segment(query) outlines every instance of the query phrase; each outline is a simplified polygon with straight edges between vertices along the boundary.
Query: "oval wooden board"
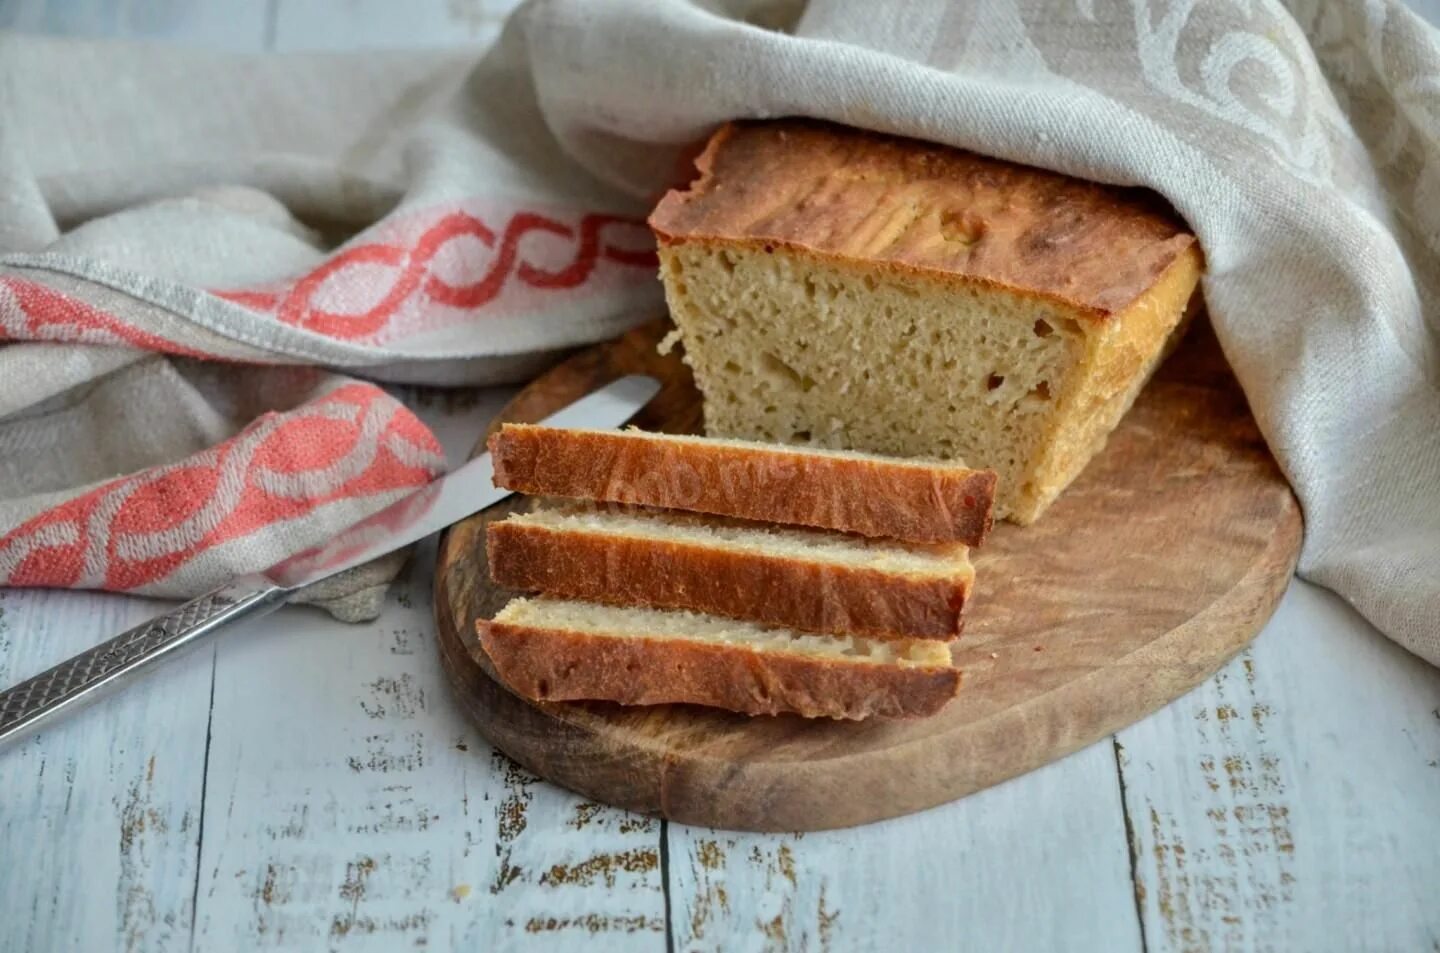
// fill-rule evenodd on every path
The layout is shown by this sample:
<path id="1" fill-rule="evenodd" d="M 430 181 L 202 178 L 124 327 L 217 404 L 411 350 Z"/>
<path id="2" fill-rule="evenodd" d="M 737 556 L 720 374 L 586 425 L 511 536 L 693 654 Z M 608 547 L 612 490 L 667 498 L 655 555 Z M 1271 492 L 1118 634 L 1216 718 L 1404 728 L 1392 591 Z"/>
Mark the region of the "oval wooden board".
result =
<path id="1" fill-rule="evenodd" d="M 489 741 L 536 774 L 599 801 L 684 822 L 732 829 L 795 831 L 843 827 L 909 813 L 960 797 L 1060 758 L 1139 719 L 1185 693 L 1240 650 L 1269 618 L 1289 580 L 1302 536 L 1298 505 L 1268 452 L 1207 324 L 1200 322 L 1148 386 L 1100 455 L 1034 527 L 998 524 L 987 545 L 974 553 L 978 586 L 954 657 L 965 673 L 960 694 L 940 715 L 924 721 L 843 723 L 789 717 L 750 718 L 691 706 L 622 707 L 607 703 L 534 703 L 514 695 L 492 677 L 473 629 L 476 618 L 495 612 L 510 595 L 489 584 L 484 554 L 485 524 L 526 503 L 513 499 L 450 529 L 440 543 L 435 603 L 442 660 L 460 701 Z M 534 381 L 502 411 L 499 421 L 534 421 L 622 374 L 639 371 L 658 376 L 665 386 L 636 424 L 651 430 L 698 433 L 702 409 L 686 366 L 655 351 L 668 326 L 662 321 L 581 353 Z"/>

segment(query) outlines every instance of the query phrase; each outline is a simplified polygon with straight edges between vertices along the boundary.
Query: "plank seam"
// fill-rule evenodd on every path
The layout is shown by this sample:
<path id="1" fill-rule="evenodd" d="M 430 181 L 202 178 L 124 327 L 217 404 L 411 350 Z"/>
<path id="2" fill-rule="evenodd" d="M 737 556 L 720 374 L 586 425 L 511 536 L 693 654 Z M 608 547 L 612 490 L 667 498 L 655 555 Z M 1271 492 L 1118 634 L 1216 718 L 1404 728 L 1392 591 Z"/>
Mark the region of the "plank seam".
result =
<path id="1" fill-rule="evenodd" d="M 193 953 L 195 946 L 195 938 L 198 921 L 198 899 L 203 868 L 203 841 L 210 753 L 213 734 L 213 715 L 216 679 L 216 671 L 218 667 L 218 648 L 212 646 L 212 666 L 207 719 L 206 737 L 202 765 L 202 774 L 199 815 L 197 827 L 196 870 L 192 891 L 191 910 L 191 921 L 189 935 L 189 950 Z"/>
<path id="2" fill-rule="evenodd" d="M 1127 851 L 1130 868 L 1132 890 L 1141 944 L 1141 953 L 1148 953 L 1148 940 L 1146 934 L 1141 885 L 1139 881 L 1139 850 L 1135 831 L 1129 810 L 1124 772 L 1122 761 L 1123 748 L 1118 739 L 1118 735 L 1111 735 L 1112 747 L 1115 760 L 1117 781 L 1119 789 L 1120 803 L 1127 845 Z"/>
<path id="3" fill-rule="evenodd" d="M 660 872 L 664 909 L 666 953 L 674 953 L 674 939 L 672 925 L 672 915 L 670 881 L 669 840 L 669 821 L 662 817 L 660 821 L 660 837 L 659 854 Z"/>
<path id="4" fill-rule="evenodd" d="M 277 40 L 278 26 L 279 0 L 266 0 L 266 6 L 262 42 L 264 51 L 274 52 Z"/>

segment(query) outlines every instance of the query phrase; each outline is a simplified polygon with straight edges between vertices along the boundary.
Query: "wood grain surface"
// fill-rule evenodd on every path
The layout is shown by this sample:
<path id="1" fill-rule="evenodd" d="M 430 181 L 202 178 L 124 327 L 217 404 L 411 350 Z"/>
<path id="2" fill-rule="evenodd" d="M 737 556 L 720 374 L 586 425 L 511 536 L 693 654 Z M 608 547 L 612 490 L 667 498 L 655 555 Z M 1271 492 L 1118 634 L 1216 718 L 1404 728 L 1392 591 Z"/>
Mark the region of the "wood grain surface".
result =
<path id="1" fill-rule="evenodd" d="M 718 832 L 619 812 L 543 782 L 488 748 L 452 696 L 432 647 L 429 546 L 392 591 L 374 630 L 359 630 L 300 607 L 150 677 L 145 690 L 122 693 L 0 758 L 0 857 L 23 859 L 0 882 L 0 951 L 314 949 L 385 953 L 403 947 L 540 951 L 932 950 L 964 944 L 979 950 L 1431 950 L 1440 936 L 1433 886 L 1440 876 L 1440 672 L 1388 641 L 1336 596 L 1298 579 L 1259 638 L 1186 697 L 1112 736 L 1029 774 L 937 809 L 860 828 L 798 835 Z M 497 24 L 514 0 L 269 0 L 0 0 L 0 26 L 36 32 L 131 36 L 257 51 L 473 42 L 472 23 Z M 0 685 L 29 676 L 160 610 L 158 602 L 105 593 L 0 590 Z M 462 459 L 509 393 L 404 389 L 398 395 L 436 432 L 453 460 Z M 1440 0 L 1409 0 L 1423 14 L 1440 12 Z"/>
<path id="2" fill-rule="evenodd" d="M 489 741 L 536 773 L 597 800 L 686 822 L 746 830 L 811 830 L 848 826 L 919 810 L 959 797 L 1052 761 L 1137 720 L 1192 688 L 1245 645 L 1270 616 L 1290 576 L 1302 534 L 1298 506 L 1266 449 L 1207 325 L 1197 329 L 1151 383 L 1104 450 L 1042 521 L 1026 529 L 1004 523 L 975 555 L 978 578 L 966 632 L 954 651 L 965 678 L 960 697 L 938 716 L 923 721 L 846 724 L 782 717 L 754 719 L 685 705 L 627 709 L 607 703 L 531 703 L 493 680 L 473 632 L 475 618 L 492 613 L 511 595 L 490 584 L 484 560 L 484 525 L 525 502 L 519 499 L 454 527 L 441 542 L 435 592 L 442 659 L 461 701 Z M 665 387 L 636 423 L 645 428 L 685 434 L 700 429 L 700 403 L 684 364 L 655 350 L 668 325 L 653 323 L 575 357 L 524 389 L 496 421 L 533 421 L 623 373 L 641 371 L 660 377 Z"/>

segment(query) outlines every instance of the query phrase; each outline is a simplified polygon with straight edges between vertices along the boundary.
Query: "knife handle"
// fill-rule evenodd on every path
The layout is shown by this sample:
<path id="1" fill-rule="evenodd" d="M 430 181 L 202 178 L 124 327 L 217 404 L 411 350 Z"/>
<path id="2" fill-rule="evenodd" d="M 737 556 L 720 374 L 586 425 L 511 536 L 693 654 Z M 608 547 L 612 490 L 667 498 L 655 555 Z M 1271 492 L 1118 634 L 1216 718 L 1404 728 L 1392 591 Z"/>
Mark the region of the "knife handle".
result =
<path id="1" fill-rule="evenodd" d="M 0 748 L 50 721 L 73 712 L 163 660 L 174 657 L 230 623 L 266 614 L 282 605 L 290 592 L 262 577 L 244 577 L 180 605 L 114 637 L 0 693 Z"/>

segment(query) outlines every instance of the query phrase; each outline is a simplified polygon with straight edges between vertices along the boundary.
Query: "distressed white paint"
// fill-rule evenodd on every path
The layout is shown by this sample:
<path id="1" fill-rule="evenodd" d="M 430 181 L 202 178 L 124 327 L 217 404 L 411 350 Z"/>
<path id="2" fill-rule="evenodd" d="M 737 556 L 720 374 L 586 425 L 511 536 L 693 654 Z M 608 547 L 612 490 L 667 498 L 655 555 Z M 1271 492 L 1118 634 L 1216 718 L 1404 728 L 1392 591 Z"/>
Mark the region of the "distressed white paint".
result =
<path id="1" fill-rule="evenodd" d="M 494 41 L 507 14 L 519 0 L 408 0 L 402 3 L 386 0 L 280 0 L 274 30 L 276 51 L 309 50 L 390 49 L 402 46 L 482 46 Z"/>
<path id="2" fill-rule="evenodd" d="M 1248 652 L 1191 695 L 1120 734 L 1125 791 L 1135 837 L 1149 949 L 1431 950 L 1440 946 L 1440 674 L 1377 634 L 1335 596 L 1297 581 L 1271 624 Z"/>
<path id="3" fill-rule="evenodd" d="M 61 35 L 177 41 L 196 46 L 240 52 L 254 52 L 265 48 L 267 0 L 0 0 L 0 28 Z"/>
<path id="4" fill-rule="evenodd" d="M 945 807 L 856 829 L 783 836 L 736 834 L 670 824 L 672 923 L 677 950 L 1017 950 L 1071 950 L 1140 951 L 1141 940 L 1123 829 L 1113 747 L 1107 740 L 1027 775 Z"/>
<path id="5" fill-rule="evenodd" d="M 602 807 L 539 781 L 487 748 L 451 698 L 435 653 L 431 601 L 433 545 L 426 545 L 393 591 L 381 620 L 360 628 L 334 622 L 311 610 L 287 610 L 250 633 L 237 633 L 218 647 L 196 945 L 224 949 L 268 949 L 296 945 L 384 951 L 423 942 L 472 949 L 577 949 L 609 935 L 628 950 L 665 949 L 665 917 L 658 822 Z M 511 391 L 445 393 L 406 388 L 400 394 L 437 434 L 452 461 L 463 460 L 480 432 Z"/>
<path id="6" fill-rule="evenodd" d="M 311 610 L 292 610 L 180 662 L 136 688 L 0 757 L 0 950 L 103 949 L 183 950 L 192 948 L 473 949 L 664 949 L 661 824 L 594 805 L 528 777 L 483 747 L 443 687 L 430 631 L 428 562 L 420 562 L 373 627 L 344 627 Z M 1433 949 L 1440 940 L 1440 674 L 1382 640 L 1332 598 L 1299 583 L 1250 656 L 1166 711 L 1122 733 L 1126 807 L 1133 827 L 1147 949 Z M 672 826 L 668 832 L 670 926 L 675 950 L 924 948 L 1137 950 L 1140 941 L 1112 748 L 1107 743 L 958 804 L 865 829 L 800 836 L 732 835 Z M 482 42 L 493 35 L 510 0 L 268 0 L 0 0 L 0 26 L 71 34 L 170 37 L 231 49 L 326 49 Z M 0 685 L 32 673 L 154 612 L 152 603 L 102 595 L 0 591 Z M 408 397 L 458 461 L 504 394 L 441 396 L 419 392 Z"/>
<path id="7" fill-rule="evenodd" d="M 0 754 L 0 951 L 86 950 L 165 951 L 189 949 L 212 662 L 211 651 L 201 649 L 155 672 L 142 689 L 104 700 Z M 161 611 L 162 602 L 106 595 L 0 590 L 0 684 L 7 687 Z"/>
<path id="8" fill-rule="evenodd" d="M 1408 0 L 1408 4 L 1412 10 L 1427 20 L 1433 26 L 1440 28 L 1440 0 Z"/>
<path id="9" fill-rule="evenodd" d="M 487 749 L 449 695 L 434 647 L 428 551 L 408 579 L 398 584 L 382 619 L 361 628 L 331 621 L 310 610 L 292 609 L 254 631 L 236 634 L 219 646 L 202 857 L 197 945 L 218 949 L 319 948 L 387 951 L 427 942 L 470 949 L 575 949 L 599 934 L 614 933 L 640 948 L 663 949 L 665 920 L 657 822 L 596 807 L 536 779 Z"/>

